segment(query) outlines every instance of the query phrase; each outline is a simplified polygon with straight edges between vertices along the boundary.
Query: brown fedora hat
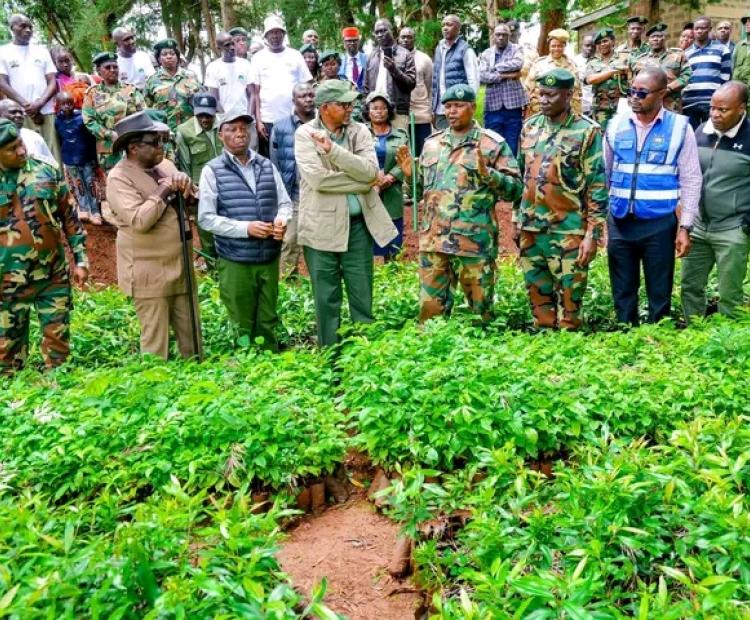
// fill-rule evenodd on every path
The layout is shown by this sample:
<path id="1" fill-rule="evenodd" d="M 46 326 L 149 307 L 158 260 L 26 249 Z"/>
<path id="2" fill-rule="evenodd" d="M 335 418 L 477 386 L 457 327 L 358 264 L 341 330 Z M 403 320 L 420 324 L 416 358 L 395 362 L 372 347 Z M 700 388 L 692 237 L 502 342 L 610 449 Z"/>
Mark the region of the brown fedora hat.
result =
<path id="1" fill-rule="evenodd" d="M 144 110 L 125 117 L 116 123 L 114 127 L 117 138 L 113 145 L 113 152 L 118 152 L 127 142 L 131 138 L 135 135 L 146 133 L 169 133 L 170 129 L 166 124 L 154 121 L 149 116 Z"/>

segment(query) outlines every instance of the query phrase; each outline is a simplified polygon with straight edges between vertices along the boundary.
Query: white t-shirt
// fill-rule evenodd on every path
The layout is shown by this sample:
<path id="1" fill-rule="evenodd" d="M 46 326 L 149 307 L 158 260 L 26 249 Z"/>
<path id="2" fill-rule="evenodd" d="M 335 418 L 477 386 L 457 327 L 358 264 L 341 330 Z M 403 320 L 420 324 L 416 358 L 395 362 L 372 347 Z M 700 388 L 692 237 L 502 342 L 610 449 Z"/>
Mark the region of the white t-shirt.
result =
<path id="1" fill-rule="evenodd" d="M 58 164 L 49 148 L 41 135 L 32 130 L 25 128 L 21 128 L 20 132 L 20 136 L 29 156 L 40 160 L 57 168 Z"/>
<path id="2" fill-rule="evenodd" d="M 141 90 L 145 88 L 147 78 L 154 74 L 155 70 L 148 54 L 142 51 L 137 51 L 130 57 L 126 58 L 118 55 L 119 80 L 123 83 L 132 85 Z"/>
<path id="3" fill-rule="evenodd" d="M 213 61 L 207 66 L 204 85 L 208 88 L 214 88 L 218 90 L 218 96 L 219 112 L 225 114 L 236 111 L 246 113 L 248 112 L 248 104 L 247 87 L 250 82 L 251 62 L 237 56 L 234 62 L 226 62 L 221 58 Z"/>
<path id="4" fill-rule="evenodd" d="M 46 47 L 33 44 L 22 46 L 9 43 L 0 47 L 0 74 L 6 75 L 12 88 L 28 102 L 33 102 L 42 96 L 47 87 L 46 74 L 56 74 L 56 68 Z M 41 114 L 54 114 L 54 96 L 41 109 Z"/>
<path id="5" fill-rule="evenodd" d="M 276 53 L 265 48 L 256 53 L 253 57 L 250 83 L 260 85 L 261 119 L 264 123 L 274 123 L 291 115 L 293 108 L 292 90 L 297 83 L 311 81 L 312 77 L 301 53 L 295 49 L 287 47 L 283 51 Z"/>

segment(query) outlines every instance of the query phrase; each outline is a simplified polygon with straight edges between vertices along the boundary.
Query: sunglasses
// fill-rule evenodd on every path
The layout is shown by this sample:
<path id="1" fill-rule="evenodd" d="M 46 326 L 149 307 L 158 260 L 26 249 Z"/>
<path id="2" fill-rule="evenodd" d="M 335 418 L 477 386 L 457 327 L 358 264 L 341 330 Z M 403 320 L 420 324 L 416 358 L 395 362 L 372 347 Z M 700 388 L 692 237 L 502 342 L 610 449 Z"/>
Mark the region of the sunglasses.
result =
<path id="1" fill-rule="evenodd" d="M 657 89 L 652 91 L 632 88 L 628 90 L 629 97 L 636 97 L 640 99 L 645 99 L 651 94 L 658 92 L 663 89 Z"/>
<path id="2" fill-rule="evenodd" d="M 349 110 L 353 109 L 353 103 L 351 102 L 334 102 L 335 104 L 339 106 L 345 110 Z"/>
<path id="3" fill-rule="evenodd" d="M 165 142 L 163 138 L 158 137 L 152 140 L 147 140 L 143 139 L 138 141 L 139 144 L 141 144 L 154 147 L 158 147 L 163 146 Z"/>

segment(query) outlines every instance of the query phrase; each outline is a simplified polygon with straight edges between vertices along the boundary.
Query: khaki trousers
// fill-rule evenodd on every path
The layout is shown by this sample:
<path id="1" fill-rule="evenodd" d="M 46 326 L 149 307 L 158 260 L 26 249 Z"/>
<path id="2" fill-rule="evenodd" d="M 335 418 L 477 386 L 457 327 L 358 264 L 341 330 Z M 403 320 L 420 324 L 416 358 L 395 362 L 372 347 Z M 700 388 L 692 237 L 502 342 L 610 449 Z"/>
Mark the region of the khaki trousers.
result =
<path id="1" fill-rule="evenodd" d="M 302 256 L 302 247 L 298 244 L 297 235 L 297 227 L 299 214 L 298 205 L 295 201 L 293 209 L 293 216 L 287 223 L 287 227 L 282 244 L 280 262 L 281 277 L 284 278 L 299 273 L 298 265 L 299 261 Z"/>
<path id="2" fill-rule="evenodd" d="M 180 354 L 184 358 L 188 358 L 198 353 L 193 347 L 189 302 L 187 294 L 166 297 L 146 298 L 134 298 L 134 303 L 137 316 L 141 326 L 141 333 L 140 337 L 141 353 L 151 353 L 167 360 L 169 349 L 169 330 L 171 326 L 175 336 Z M 201 348 L 200 314 L 198 310 L 197 297 L 195 303 L 198 322 L 198 343 Z"/>

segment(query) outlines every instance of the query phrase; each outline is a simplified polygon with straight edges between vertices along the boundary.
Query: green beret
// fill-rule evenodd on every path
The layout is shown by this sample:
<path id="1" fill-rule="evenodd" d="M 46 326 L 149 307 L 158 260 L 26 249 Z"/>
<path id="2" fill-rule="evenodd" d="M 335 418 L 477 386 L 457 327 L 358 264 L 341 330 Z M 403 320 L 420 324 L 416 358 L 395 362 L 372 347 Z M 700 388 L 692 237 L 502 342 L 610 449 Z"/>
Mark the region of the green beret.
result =
<path id="1" fill-rule="evenodd" d="M 312 43 L 308 43 L 304 45 L 299 49 L 299 53 L 304 54 L 309 52 L 313 52 L 317 54 L 317 48 Z"/>
<path id="2" fill-rule="evenodd" d="M 249 35 L 248 31 L 245 29 L 241 27 L 234 27 L 228 31 L 228 34 L 232 36 L 241 36 L 248 37 Z"/>
<path id="3" fill-rule="evenodd" d="M 353 102 L 360 94 L 348 81 L 344 80 L 331 79 L 324 81 L 317 86 L 315 97 L 315 102 L 316 106 L 320 106 L 324 104 L 336 102 L 347 103 Z"/>
<path id="4" fill-rule="evenodd" d="M 476 96 L 474 91 L 468 84 L 457 84 L 447 89 L 441 98 L 441 103 L 446 103 L 450 101 L 475 102 Z"/>
<path id="5" fill-rule="evenodd" d="M 668 29 L 667 25 L 663 23 L 656 23 L 651 27 L 647 30 L 646 35 L 649 36 L 655 33 L 659 33 L 664 32 Z"/>
<path id="6" fill-rule="evenodd" d="M 648 23 L 648 19 L 646 17 L 642 16 L 632 16 L 626 20 L 626 23 L 638 23 L 642 25 L 646 25 Z"/>
<path id="7" fill-rule="evenodd" d="M 602 39 L 607 38 L 615 39 L 614 32 L 611 28 L 604 28 L 599 30 L 596 34 L 594 38 L 594 43 L 599 43 Z"/>
<path id="8" fill-rule="evenodd" d="M 0 148 L 17 139 L 19 135 L 18 129 L 15 124 L 15 123 L 8 119 L 2 118 L 0 121 Z"/>
<path id="9" fill-rule="evenodd" d="M 178 57 L 180 53 L 177 41 L 171 38 L 167 38 L 157 42 L 153 47 L 153 51 L 157 57 L 163 49 L 171 49 L 177 53 Z"/>
<path id="10" fill-rule="evenodd" d="M 562 68 L 555 68 L 537 77 L 536 82 L 541 86 L 557 89 L 568 89 L 573 87 L 575 83 L 575 76 L 569 70 Z"/>
<path id="11" fill-rule="evenodd" d="M 321 65 L 327 60 L 334 57 L 338 60 L 339 64 L 341 64 L 340 56 L 338 52 L 333 50 L 325 50 L 319 54 L 318 61 Z"/>
<path id="12" fill-rule="evenodd" d="M 117 62 L 118 57 L 116 53 L 112 52 L 105 52 L 107 51 L 95 54 L 92 60 L 94 65 L 97 67 L 105 62 L 110 62 L 108 61 Z"/>

